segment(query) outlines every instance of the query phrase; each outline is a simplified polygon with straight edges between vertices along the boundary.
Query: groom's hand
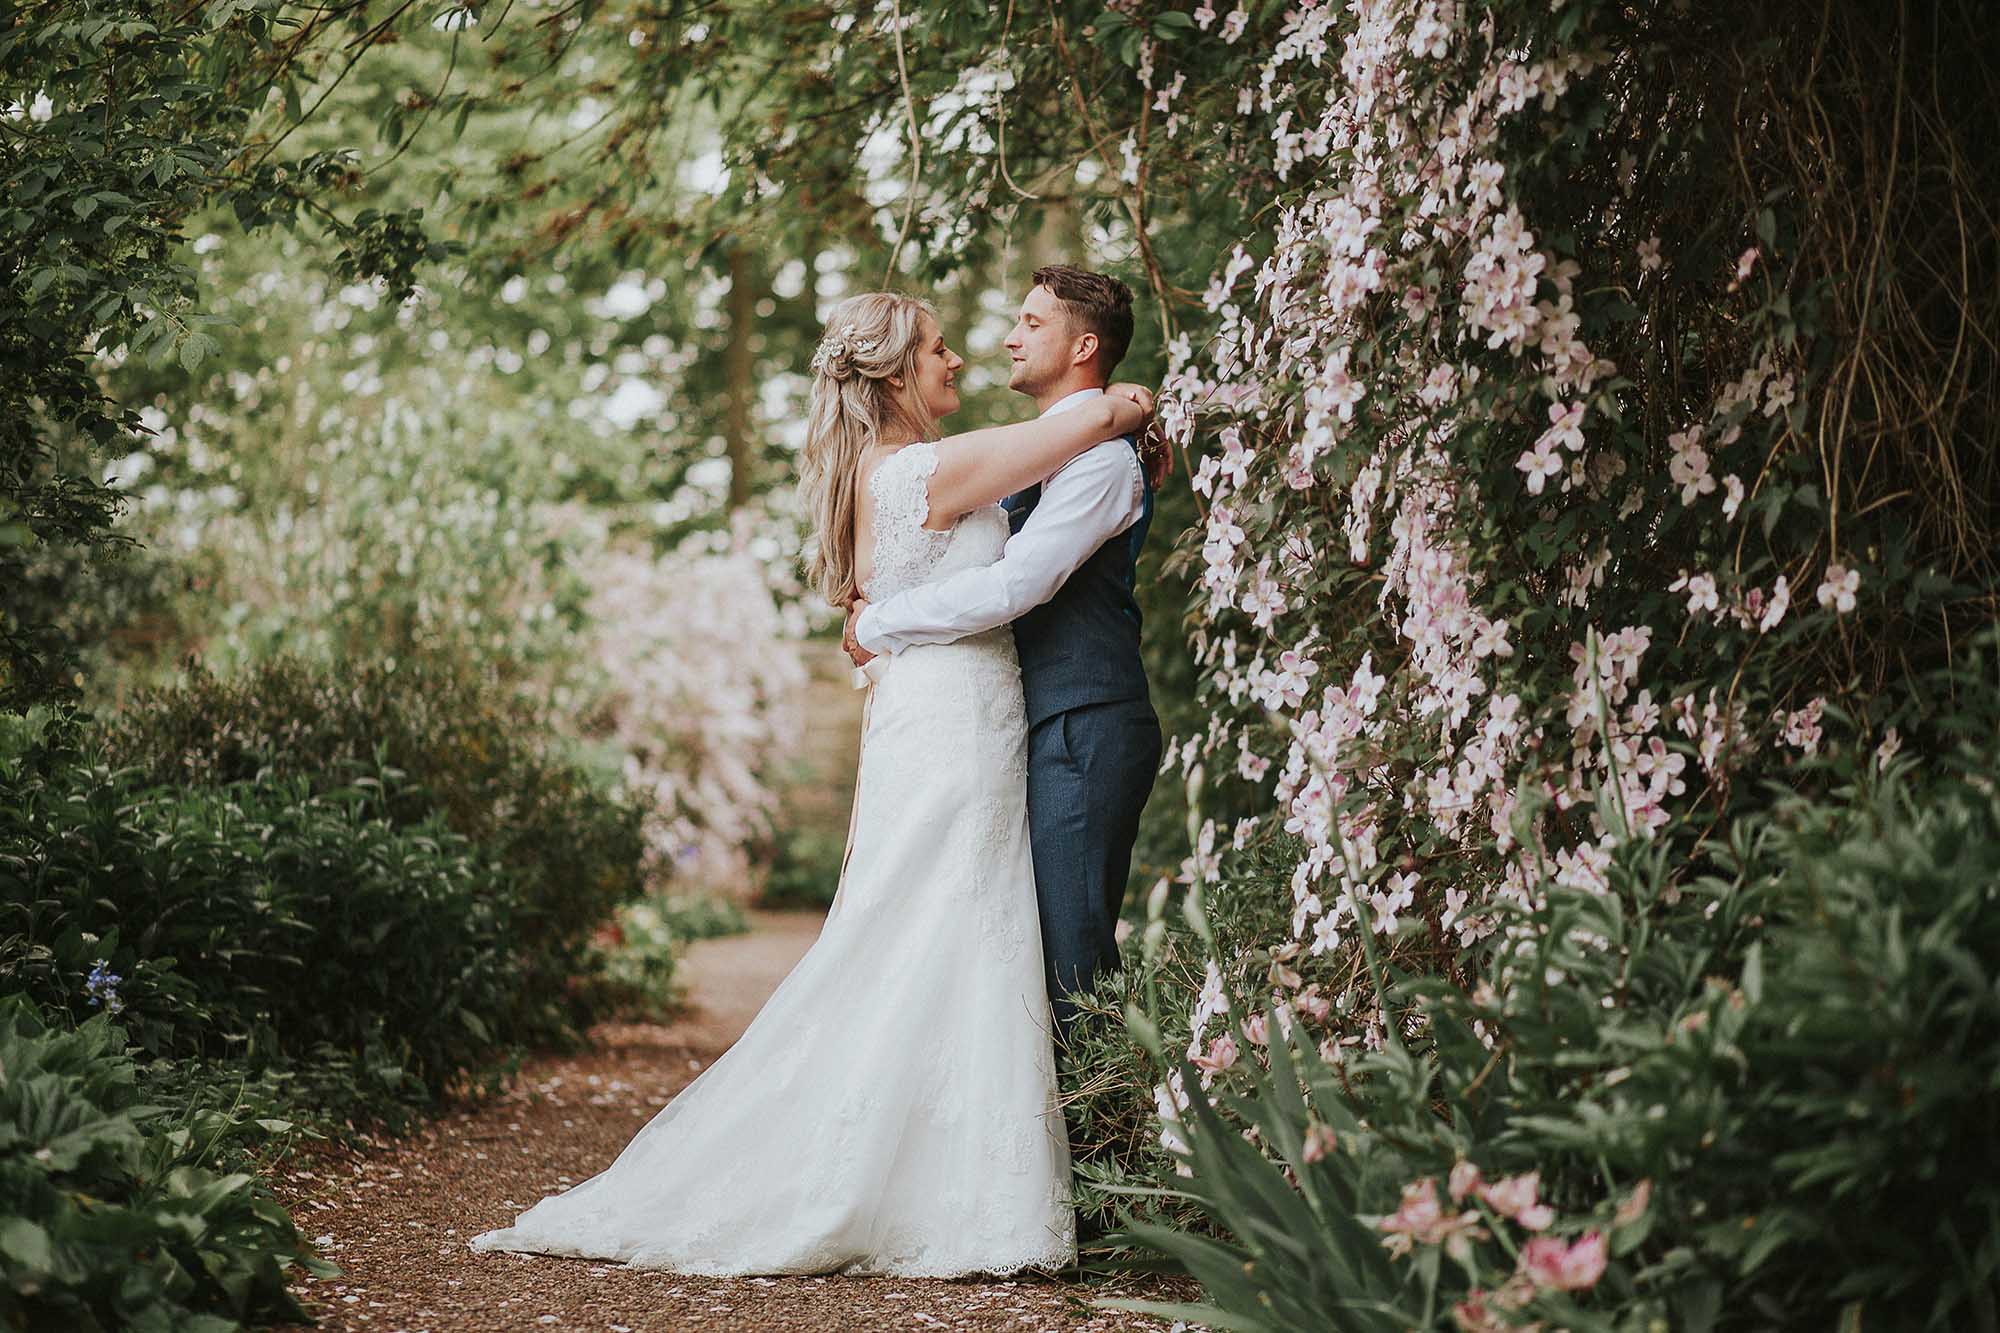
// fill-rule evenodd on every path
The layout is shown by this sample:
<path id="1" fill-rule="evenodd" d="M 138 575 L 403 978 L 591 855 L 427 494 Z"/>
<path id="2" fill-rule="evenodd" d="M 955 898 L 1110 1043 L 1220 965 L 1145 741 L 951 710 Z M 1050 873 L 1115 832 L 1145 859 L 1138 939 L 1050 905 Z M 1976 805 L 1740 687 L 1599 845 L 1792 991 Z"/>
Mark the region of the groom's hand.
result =
<path id="1" fill-rule="evenodd" d="M 868 604 L 865 599 L 856 598 L 849 606 L 843 632 L 843 648 L 857 669 L 863 667 L 876 656 L 862 648 L 855 637 L 855 624 L 859 616 Z"/>

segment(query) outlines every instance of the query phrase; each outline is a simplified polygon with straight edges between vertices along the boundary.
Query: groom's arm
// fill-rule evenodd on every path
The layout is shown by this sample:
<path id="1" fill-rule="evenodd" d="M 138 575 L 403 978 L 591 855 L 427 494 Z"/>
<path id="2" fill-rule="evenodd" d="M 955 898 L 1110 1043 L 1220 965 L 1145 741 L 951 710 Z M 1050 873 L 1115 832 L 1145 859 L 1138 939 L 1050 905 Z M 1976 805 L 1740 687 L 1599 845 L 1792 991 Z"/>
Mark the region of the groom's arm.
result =
<path id="1" fill-rule="evenodd" d="M 1136 522 L 1144 505 L 1144 479 L 1134 451 L 1121 439 L 1094 446 L 1061 469 L 1043 485 L 1041 499 L 995 563 L 963 571 L 867 607 L 854 622 L 854 638 L 872 654 L 894 653 L 916 644 L 951 642 L 1007 623 L 1048 600 L 1101 545 Z"/>

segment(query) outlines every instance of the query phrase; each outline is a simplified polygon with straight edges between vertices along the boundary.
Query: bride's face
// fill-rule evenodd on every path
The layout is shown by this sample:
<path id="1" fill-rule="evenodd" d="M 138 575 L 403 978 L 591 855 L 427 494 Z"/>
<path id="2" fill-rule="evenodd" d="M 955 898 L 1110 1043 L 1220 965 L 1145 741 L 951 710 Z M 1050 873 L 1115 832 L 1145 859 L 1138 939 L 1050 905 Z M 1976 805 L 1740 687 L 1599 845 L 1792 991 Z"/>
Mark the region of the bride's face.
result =
<path id="1" fill-rule="evenodd" d="M 910 391 L 932 421 L 939 421 L 959 409 L 960 399 L 956 384 L 956 375 L 965 363 L 946 343 L 935 321 L 927 316 L 923 320 L 920 348 L 914 368 L 914 379 Z"/>

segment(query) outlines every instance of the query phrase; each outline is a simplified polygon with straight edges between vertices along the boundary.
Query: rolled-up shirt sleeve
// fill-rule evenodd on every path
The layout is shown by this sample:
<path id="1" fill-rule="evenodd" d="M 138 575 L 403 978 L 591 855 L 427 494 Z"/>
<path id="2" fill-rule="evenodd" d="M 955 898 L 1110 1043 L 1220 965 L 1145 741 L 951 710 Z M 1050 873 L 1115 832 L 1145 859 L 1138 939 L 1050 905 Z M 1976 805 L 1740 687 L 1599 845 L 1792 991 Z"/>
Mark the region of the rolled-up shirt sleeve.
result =
<path id="1" fill-rule="evenodd" d="M 1039 502 L 994 564 L 962 571 L 867 607 L 854 626 L 856 640 L 871 654 L 893 654 L 913 645 L 950 642 L 1003 625 L 1047 601 L 1100 546 L 1138 521 L 1144 505 L 1144 480 L 1136 454 L 1125 440 L 1100 442 L 1064 466 L 1044 484 Z"/>

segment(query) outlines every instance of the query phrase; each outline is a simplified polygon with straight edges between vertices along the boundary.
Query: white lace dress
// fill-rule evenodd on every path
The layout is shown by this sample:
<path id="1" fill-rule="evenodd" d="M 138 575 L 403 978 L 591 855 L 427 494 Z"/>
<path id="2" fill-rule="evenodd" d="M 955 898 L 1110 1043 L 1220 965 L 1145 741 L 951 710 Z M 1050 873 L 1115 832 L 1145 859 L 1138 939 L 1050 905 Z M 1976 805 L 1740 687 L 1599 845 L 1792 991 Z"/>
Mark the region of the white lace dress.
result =
<path id="1" fill-rule="evenodd" d="M 734 1046 L 649 1122 L 606 1171 L 471 1242 L 474 1248 L 592 1257 L 698 1274 L 860 1273 L 937 1277 L 1063 1266 L 1075 1258 L 1067 1142 L 1058 1110 L 1025 804 L 1026 717 L 1012 636 L 1005 628 L 950 644 L 913 647 L 895 656 L 874 686 L 862 747 L 854 827 L 843 885 L 821 935 Z M 998 505 L 970 513 L 946 534 L 923 530 L 935 448 L 919 442 L 884 459 L 869 482 L 877 533 L 871 601 L 997 558 L 1009 532 Z"/>

